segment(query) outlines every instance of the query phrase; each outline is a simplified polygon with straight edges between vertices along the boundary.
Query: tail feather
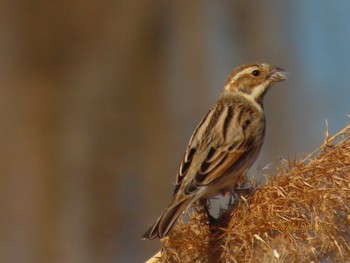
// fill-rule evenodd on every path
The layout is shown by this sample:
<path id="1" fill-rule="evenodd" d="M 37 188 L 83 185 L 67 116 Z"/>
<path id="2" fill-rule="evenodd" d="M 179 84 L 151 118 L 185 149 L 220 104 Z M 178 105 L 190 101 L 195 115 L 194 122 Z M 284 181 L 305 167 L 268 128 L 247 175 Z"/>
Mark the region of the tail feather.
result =
<path id="1" fill-rule="evenodd" d="M 192 200 L 191 198 L 188 198 L 175 205 L 171 206 L 165 210 L 165 211 L 142 237 L 142 239 L 150 239 L 161 238 L 167 235 L 172 228 L 179 217 L 184 210 L 185 210 Z"/>

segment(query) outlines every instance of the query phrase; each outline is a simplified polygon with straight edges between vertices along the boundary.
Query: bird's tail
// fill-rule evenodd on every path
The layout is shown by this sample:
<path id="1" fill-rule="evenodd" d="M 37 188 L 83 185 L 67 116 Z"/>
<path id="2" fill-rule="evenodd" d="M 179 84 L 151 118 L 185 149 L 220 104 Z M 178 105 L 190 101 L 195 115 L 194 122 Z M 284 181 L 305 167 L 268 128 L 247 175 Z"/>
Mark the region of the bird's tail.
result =
<path id="1" fill-rule="evenodd" d="M 148 239 L 161 238 L 167 235 L 174 225 L 177 220 L 181 214 L 187 207 L 191 203 L 192 199 L 193 198 L 187 198 L 181 201 L 181 202 L 174 205 L 170 205 L 165 211 L 150 228 L 142 237 L 142 239 Z"/>

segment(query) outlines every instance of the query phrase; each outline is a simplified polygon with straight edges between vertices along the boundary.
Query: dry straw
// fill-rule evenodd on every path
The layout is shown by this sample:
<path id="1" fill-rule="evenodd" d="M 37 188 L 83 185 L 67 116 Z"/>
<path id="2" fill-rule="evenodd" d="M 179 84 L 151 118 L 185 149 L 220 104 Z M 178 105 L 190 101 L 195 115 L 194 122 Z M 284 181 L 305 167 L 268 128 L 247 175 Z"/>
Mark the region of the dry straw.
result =
<path id="1" fill-rule="evenodd" d="M 154 262 L 322 262 L 350 262 L 350 124 L 344 129 L 334 136 L 330 138 L 327 131 L 324 144 L 306 158 L 300 161 L 282 161 L 276 172 L 276 176 L 271 177 L 268 184 L 260 187 L 252 195 L 245 197 L 241 196 L 241 200 L 232 211 L 223 211 L 221 219 L 215 226 L 208 227 L 207 217 L 199 205 L 187 223 L 179 222 L 170 235 L 161 240 L 162 250 L 161 256 L 157 259 L 153 258 Z"/>

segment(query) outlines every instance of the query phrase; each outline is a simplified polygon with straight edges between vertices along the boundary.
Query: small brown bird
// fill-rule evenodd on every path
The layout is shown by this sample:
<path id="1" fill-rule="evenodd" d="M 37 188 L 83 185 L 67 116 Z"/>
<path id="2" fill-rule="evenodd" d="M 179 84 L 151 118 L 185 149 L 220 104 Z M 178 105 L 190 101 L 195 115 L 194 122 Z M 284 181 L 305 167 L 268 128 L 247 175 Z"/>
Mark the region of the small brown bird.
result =
<path id="1" fill-rule="evenodd" d="M 256 160 L 263 143 L 265 132 L 265 117 L 263 109 L 263 100 L 264 96 L 272 84 L 286 79 L 284 70 L 264 63 L 255 62 L 243 65 L 235 69 L 229 76 L 219 99 L 216 104 L 212 107 L 199 124 L 190 139 L 187 149 L 180 165 L 176 180 L 175 188 L 172 200 L 164 212 L 150 229 L 143 235 L 143 239 L 161 238 L 167 235 L 180 215 L 195 201 L 199 199 L 208 199 L 220 193 L 232 192 L 240 176 L 248 170 Z"/>

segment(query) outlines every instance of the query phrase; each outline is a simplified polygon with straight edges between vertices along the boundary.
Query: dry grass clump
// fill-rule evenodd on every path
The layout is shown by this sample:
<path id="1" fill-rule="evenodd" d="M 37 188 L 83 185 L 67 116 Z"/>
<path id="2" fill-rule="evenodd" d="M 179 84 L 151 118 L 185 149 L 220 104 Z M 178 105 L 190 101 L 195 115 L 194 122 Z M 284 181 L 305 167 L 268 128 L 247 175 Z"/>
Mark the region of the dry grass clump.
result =
<path id="1" fill-rule="evenodd" d="M 161 262 L 325 262 L 350 262 L 350 124 L 343 130 L 333 137 L 328 137 L 323 145 L 319 149 L 302 161 L 284 162 L 278 170 L 277 175 L 271 179 L 270 183 L 262 187 L 249 197 L 242 197 L 234 210 L 224 212 L 219 224 L 208 229 L 207 217 L 204 212 L 198 208 L 199 212 L 193 213 L 187 224 L 179 222 L 168 237 L 162 239 L 162 249 Z"/>
<path id="2" fill-rule="evenodd" d="M 202 262 L 207 255 L 208 245 L 211 241 L 209 239 L 211 235 L 208 225 L 207 218 L 206 214 L 200 206 L 196 207 L 197 213 L 191 213 L 191 217 L 188 223 L 179 222 L 175 228 L 171 232 L 169 236 L 162 239 L 163 252 L 162 255 L 162 262 Z"/>

